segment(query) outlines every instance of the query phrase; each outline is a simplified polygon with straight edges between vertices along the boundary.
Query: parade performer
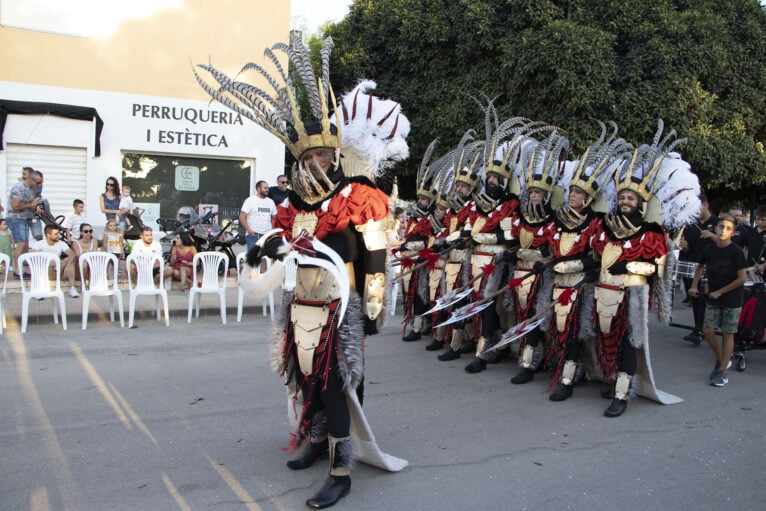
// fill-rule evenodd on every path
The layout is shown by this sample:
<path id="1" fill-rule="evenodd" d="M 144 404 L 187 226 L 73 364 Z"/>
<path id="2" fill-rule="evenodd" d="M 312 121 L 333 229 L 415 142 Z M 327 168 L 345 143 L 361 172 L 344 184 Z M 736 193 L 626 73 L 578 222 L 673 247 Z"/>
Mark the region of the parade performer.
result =
<path id="1" fill-rule="evenodd" d="M 523 175 L 526 194 L 513 220 L 512 234 L 519 244 L 517 265 L 513 275 L 515 280 L 523 279 L 510 290 L 517 322 L 521 322 L 535 315 L 537 310 L 541 310 L 550 303 L 553 283 L 552 271 L 545 266 L 551 261 L 547 232 L 550 228 L 554 211 L 564 203 L 564 191 L 556 185 L 562 164 L 560 160 L 562 153 L 568 146 L 568 140 L 554 131 L 544 140 L 536 144 L 527 144 L 522 153 L 521 168 Z M 532 380 L 535 372 L 542 360 L 542 352 L 539 343 L 549 325 L 549 321 L 545 321 L 526 335 L 522 342 L 519 372 L 510 381 L 514 384 L 523 384 Z"/>
<path id="2" fill-rule="evenodd" d="M 483 192 L 476 194 L 466 222 L 466 229 L 470 231 L 474 245 L 471 257 L 472 275 L 484 275 L 474 282 L 474 300 L 480 300 L 497 291 L 509 276 L 509 261 L 503 259 L 503 254 L 508 250 L 510 238 L 506 233 L 510 233 L 513 217 L 519 204 L 516 192 L 508 190 L 513 176 L 512 166 L 518 158 L 528 130 L 528 121 L 522 118 L 513 118 L 505 121 L 491 133 L 487 127 L 488 140 L 482 155 L 482 168 L 486 177 Z M 487 363 L 500 361 L 508 350 L 496 351 L 489 357 L 483 352 L 498 340 L 500 332 L 500 319 L 495 305 L 481 311 L 479 325 L 474 327 L 478 337 L 475 357 L 465 368 L 466 372 L 477 373 L 486 369 Z M 488 109 L 493 109 L 491 101 Z M 510 141 L 503 143 L 510 137 Z"/>
<path id="3" fill-rule="evenodd" d="M 553 401 L 563 401 L 572 396 L 576 370 L 579 362 L 582 343 L 592 341 L 594 336 L 593 323 L 594 287 L 592 283 L 576 288 L 565 306 L 557 300 L 563 292 L 576 286 L 584 279 L 595 281 L 597 277 L 597 266 L 591 252 L 590 240 L 600 229 L 601 217 L 608 205 L 608 201 L 598 199 L 614 193 L 612 178 L 616 169 L 631 146 L 622 139 L 616 139 L 617 125 L 607 141 L 606 136 L 606 125 L 599 123 L 602 129 L 601 136 L 595 143 L 588 147 L 580 160 L 566 166 L 562 171 L 561 186 L 568 189 L 567 203 L 556 211 L 553 223 L 549 225 L 548 244 L 555 259 L 560 261 L 553 266 L 554 276 L 553 298 L 556 302 L 551 330 L 551 344 L 545 364 L 555 367 L 551 385 L 558 384 L 548 398 Z M 612 189 L 607 191 L 601 189 L 605 185 L 612 185 Z"/>
<path id="4" fill-rule="evenodd" d="M 429 145 L 422 159 L 417 178 L 416 203 L 412 210 L 413 214 L 405 232 L 405 240 L 398 254 L 400 262 L 407 261 L 411 262 L 420 251 L 426 248 L 431 232 L 431 224 L 428 218 L 434 211 L 434 200 L 438 191 L 435 186 L 437 179 L 435 167 L 429 165 L 430 159 L 438 140 L 433 140 Z M 409 342 L 420 340 L 423 334 L 427 334 L 429 329 L 427 319 L 423 317 L 423 313 L 428 309 L 428 292 L 429 272 L 423 268 L 408 272 L 408 264 L 402 264 L 402 285 L 404 300 L 404 330 L 408 332 L 402 337 L 402 341 Z"/>
<path id="5" fill-rule="evenodd" d="M 665 228 L 678 229 L 690 222 L 699 210 L 699 186 L 696 176 L 690 172 L 689 165 L 671 150 L 686 139 L 667 143 L 676 136 L 673 130 L 662 140 L 663 124 L 661 120 L 653 144 L 640 146 L 622 164 L 615 174 L 617 195 L 616 209 L 605 216 L 601 232 L 594 236 L 592 245 L 601 260 L 598 286 L 595 290 L 596 307 L 595 322 L 597 333 L 596 346 L 602 377 L 611 387 L 609 394 L 613 399 L 605 413 L 606 417 L 618 417 L 624 413 L 629 397 L 633 392 L 664 404 L 680 403 L 680 398 L 656 389 L 649 355 L 648 312 L 650 300 L 661 322 L 669 322 L 669 284 L 672 264 L 668 264 L 668 241 Z"/>
<path id="6" fill-rule="evenodd" d="M 447 293 L 463 286 L 471 280 L 471 268 L 470 259 L 472 251 L 470 240 L 470 229 L 465 230 L 465 224 L 473 205 L 472 197 L 479 184 L 480 178 L 478 167 L 480 156 L 486 141 L 477 141 L 473 139 L 473 130 L 469 130 L 463 136 L 457 148 L 446 156 L 450 159 L 449 170 L 454 173 L 454 187 L 450 190 L 445 190 L 442 200 L 450 207 L 445 217 L 446 228 L 437 239 L 436 247 L 450 246 L 454 247 L 447 253 L 441 285 L 441 290 Z M 473 342 L 472 338 L 473 326 L 471 321 L 462 321 L 456 324 L 437 328 L 435 335 L 444 342 L 449 342 L 449 347 L 438 356 L 438 360 L 447 361 L 459 358 L 461 352 L 473 352 Z M 441 323 L 450 310 L 442 310 L 437 315 Z M 434 350 L 442 348 L 443 344 L 431 346 Z M 458 307 L 470 298 L 466 299 L 453 305 Z"/>
<path id="7" fill-rule="evenodd" d="M 300 457 L 287 463 L 291 469 L 306 469 L 329 449 L 330 473 L 322 489 L 305 503 L 312 508 L 329 507 L 349 493 L 352 456 L 388 470 L 401 470 L 408 462 L 379 452 L 360 405 L 363 379 L 363 341 L 366 334 L 376 334 L 384 307 L 386 243 L 385 222 L 389 214 L 388 197 L 375 184 L 375 179 L 390 162 L 401 160 L 409 154 L 405 138 L 410 126 L 396 102 L 384 101 L 365 94 L 375 83 L 362 82 L 336 105 L 329 81 L 329 56 L 333 40 L 327 37 L 321 50 L 322 76 L 316 79 L 300 35 L 292 35 L 291 46 L 280 43 L 265 51 L 278 73 L 274 78 L 258 64 L 248 63 L 242 71 L 255 70 L 273 87 L 273 93 L 233 80 L 208 65 L 199 65 L 213 76 L 218 84 L 210 86 L 197 76 L 201 85 L 213 98 L 259 124 L 283 141 L 297 161 L 291 173 L 292 187 L 287 203 L 279 208 L 273 224 L 280 229 L 265 234 L 247 258 L 255 265 L 263 255 L 280 259 L 250 287 L 268 292 L 271 281 L 285 273 L 285 293 L 282 317 L 276 324 L 271 366 L 285 378 L 292 418 L 298 426 L 290 448 L 309 442 Z M 285 52 L 307 94 L 312 121 L 303 124 L 293 80 L 289 80 L 273 51 Z M 247 273 L 239 282 L 248 283 Z"/>

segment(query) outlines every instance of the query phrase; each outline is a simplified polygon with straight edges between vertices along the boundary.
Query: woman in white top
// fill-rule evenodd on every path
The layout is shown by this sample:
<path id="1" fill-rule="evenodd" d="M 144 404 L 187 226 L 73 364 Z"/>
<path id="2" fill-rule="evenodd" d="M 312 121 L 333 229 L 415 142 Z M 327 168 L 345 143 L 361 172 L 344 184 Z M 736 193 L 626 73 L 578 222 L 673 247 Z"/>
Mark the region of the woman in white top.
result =
<path id="1" fill-rule="evenodd" d="M 76 256 L 77 263 L 76 270 L 79 269 L 79 259 L 81 255 L 90 252 L 99 251 L 99 243 L 93 236 L 93 227 L 87 223 L 82 223 L 79 228 L 80 230 L 80 238 L 73 241 L 71 245 Z M 82 280 L 87 281 L 90 279 L 86 268 L 86 274 L 81 276 Z"/>

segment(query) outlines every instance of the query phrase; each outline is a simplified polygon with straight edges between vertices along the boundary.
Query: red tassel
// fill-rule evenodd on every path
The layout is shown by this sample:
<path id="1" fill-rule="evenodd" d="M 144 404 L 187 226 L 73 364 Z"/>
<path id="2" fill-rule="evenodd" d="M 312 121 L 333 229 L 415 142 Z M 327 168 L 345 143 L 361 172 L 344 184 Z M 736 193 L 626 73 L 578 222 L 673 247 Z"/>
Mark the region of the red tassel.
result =
<path id="1" fill-rule="evenodd" d="M 415 262 L 412 258 L 405 258 L 400 261 L 402 269 L 406 270 L 413 267 Z"/>
<path id="2" fill-rule="evenodd" d="M 569 288 L 567 289 L 566 289 L 560 294 L 558 299 L 559 303 L 563 306 L 568 306 L 571 301 L 573 293 L 574 295 L 575 288 Z"/>
<path id="3" fill-rule="evenodd" d="M 395 247 L 391 249 L 391 251 L 392 255 L 393 255 L 397 254 L 400 250 L 401 249 Z"/>
<path id="4" fill-rule="evenodd" d="M 424 259 L 428 259 L 432 252 L 429 248 L 425 248 L 420 250 L 418 254 L 420 258 Z"/>
<path id="5" fill-rule="evenodd" d="M 482 267 L 482 272 L 486 274 L 487 275 L 491 275 L 494 269 L 495 269 L 495 265 L 491 263 L 488 263 Z"/>
<path id="6" fill-rule="evenodd" d="M 522 279 L 518 278 L 513 278 L 508 284 L 508 285 L 511 290 L 516 288 L 520 286 L 523 282 Z"/>

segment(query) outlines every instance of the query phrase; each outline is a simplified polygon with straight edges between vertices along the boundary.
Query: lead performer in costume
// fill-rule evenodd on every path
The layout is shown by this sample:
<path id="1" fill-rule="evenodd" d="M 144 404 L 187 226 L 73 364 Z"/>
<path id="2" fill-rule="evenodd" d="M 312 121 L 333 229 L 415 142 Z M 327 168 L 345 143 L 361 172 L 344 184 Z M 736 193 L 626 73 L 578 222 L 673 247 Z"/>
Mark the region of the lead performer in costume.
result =
<path id="1" fill-rule="evenodd" d="M 265 52 L 279 73 L 274 78 L 258 65 L 248 63 L 242 71 L 255 70 L 273 86 L 271 95 L 256 87 L 229 79 L 210 66 L 202 65 L 219 83 L 215 88 L 198 79 L 209 95 L 270 131 L 285 143 L 297 161 L 291 174 L 292 188 L 287 206 L 281 206 L 273 223 L 278 229 L 264 236 L 247 259 L 254 264 L 264 255 L 281 259 L 253 287 L 263 290 L 284 271 L 286 292 L 282 319 L 277 325 L 271 365 L 286 381 L 292 417 L 298 425 L 291 447 L 309 442 L 301 456 L 287 463 L 291 469 L 306 469 L 329 449 L 330 474 L 321 490 L 306 502 L 310 508 L 330 507 L 350 491 L 351 456 L 389 470 L 401 470 L 408 462 L 379 452 L 361 408 L 364 336 L 376 333 L 384 305 L 386 245 L 385 222 L 389 214 L 388 197 L 374 182 L 388 163 L 406 158 L 408 151 L 404 138 L 410 127 L 397 102 L 383 101 L 365 93 L 376 84 L 363 81 L 336 105 L 329 81 L 329 57 L 332 41 L 326 38 L 322 51 L 322 77 L 315 78 L 306 49 L 298 36 L 292 35 L 291 46 L 279 43 Z M 303 123 L 294 90 L 272 50 L 285 52 L 296 69 L 308 95 L 311 116 L 316 121 Z"/>
<path id="2" fill-rule="evenodd" d="M 668 241 L 664 226 L 677 229 L 690 221 L 699 209 L 699 184 L 686 163 L 670 150 L 686 139 L 667 144 L 676 135 L 673 130 L 661 141 L 663 125 L 661 120 L 652 145 L 642 145 L 624 162 L 616 173 L 617 206 L 615 212 L 605 215 L 602 231 L 593 237 L 592 246 L 601 258 L 599 284 L 595 290 L 597 339 L 596 346 L 603 380 L 613 388 L 609 394 L 614 399 L 604 414 L 608 417 L 618 417 L 624 413 L 630 395 L 634 392 L 664 404 L 680 403 L 680 398 L 656 389 L 649 355 L 648 312 L 650 299 L 661 322 L 669 322 L 669 286 Z"/>

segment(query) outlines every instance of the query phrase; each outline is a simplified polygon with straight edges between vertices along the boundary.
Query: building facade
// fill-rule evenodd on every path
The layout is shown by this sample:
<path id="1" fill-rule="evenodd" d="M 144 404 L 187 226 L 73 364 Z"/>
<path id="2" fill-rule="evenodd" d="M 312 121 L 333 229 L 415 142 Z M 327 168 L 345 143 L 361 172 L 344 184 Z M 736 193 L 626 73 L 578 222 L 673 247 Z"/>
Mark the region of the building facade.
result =
<path id="1" fill-rule="evenodd" d="M 22 166 L 30 166 L 45 173 L 43 197 L 49 201 L 53 215 L 70 215 L 74 198 L 85 200 L 88 220 L 100 231 L 106 219 L 99 209 L 99 197 L 105 190 L 105 181 L 111 176 L 131 186 L 133 199 L 141 208 L 146 225 L 155 226 L 154 217 L 173 217 L 181 206 L 219 210 L 221 221 L 235 217 L 243 200 L 253 192 L 255 182 L 262 179 L 272 184 L 284 168 L 284 146 L 265 130 L 216 103 L 211 103 L 194 79 L 192 64 L 211 61 L 218 68 L 234 76 L 245 62 L 264 64 L 263 49 L 277 41 L 288 41 L 291 2 L 269 2 L 258 0 L 223 0 L 217 3 L 200 0 L 162 0 L 127 2 L 55 2 L 48 0 L 0 0 L 0 189 L 3 205 L 7 207 L 8 191 L 19 178 Z"/>

